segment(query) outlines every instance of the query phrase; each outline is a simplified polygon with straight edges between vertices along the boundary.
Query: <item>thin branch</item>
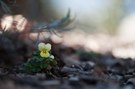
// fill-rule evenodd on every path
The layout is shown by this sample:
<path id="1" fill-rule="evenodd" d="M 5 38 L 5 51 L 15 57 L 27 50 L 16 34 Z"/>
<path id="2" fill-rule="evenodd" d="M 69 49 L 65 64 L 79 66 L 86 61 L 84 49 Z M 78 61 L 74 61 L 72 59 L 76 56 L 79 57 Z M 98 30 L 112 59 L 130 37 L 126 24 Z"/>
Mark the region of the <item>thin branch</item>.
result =
<path id="1" fill-rule="evenodd" d="M 61 19 L 60 20 L 56 20 L 51 23 L 47 24 L 42 24 L 36 27 L 32 28 L 30 32 L 44 32 L 48 30 L 48 31 L 53 32 L 56 36 L 57 33 L 54 31 L 51 30 L 55 30 L 61 28 L 61 29 L 65 27 L 71 23 L 69 22 L 73 21 L 70 19 L 70 10 L 69 8 L 67 15 Z"/>
<path id="2" fill-rule="evenodd" d="M 5 3 L 1 0 L 0 1 L 1 7 L 5 13 L 11 13 L 11 11 L 7 4 Z"/>

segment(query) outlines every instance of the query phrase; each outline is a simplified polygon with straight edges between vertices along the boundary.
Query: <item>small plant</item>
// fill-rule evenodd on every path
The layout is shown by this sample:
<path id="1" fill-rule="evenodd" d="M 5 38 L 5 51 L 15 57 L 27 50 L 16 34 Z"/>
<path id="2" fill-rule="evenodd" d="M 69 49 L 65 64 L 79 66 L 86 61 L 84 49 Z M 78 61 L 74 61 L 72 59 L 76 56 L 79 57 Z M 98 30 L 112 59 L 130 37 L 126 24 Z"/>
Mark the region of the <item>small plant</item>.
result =
<path id="1" fill-rule="evenodd" d="M 53 55 L 51 55 L 51 44 L 47 43 L 48 44 L 43 43 L 39 43 L 38 46 L 38 50 L 34 52 L 33 52 L 32 56 L 24 65 L 24 70 L 28 73 L 35 73 L 43 71 L 47 71 L 51 70 L 51 68 L 57 65 L 57 61 L 55 59 Z"/>

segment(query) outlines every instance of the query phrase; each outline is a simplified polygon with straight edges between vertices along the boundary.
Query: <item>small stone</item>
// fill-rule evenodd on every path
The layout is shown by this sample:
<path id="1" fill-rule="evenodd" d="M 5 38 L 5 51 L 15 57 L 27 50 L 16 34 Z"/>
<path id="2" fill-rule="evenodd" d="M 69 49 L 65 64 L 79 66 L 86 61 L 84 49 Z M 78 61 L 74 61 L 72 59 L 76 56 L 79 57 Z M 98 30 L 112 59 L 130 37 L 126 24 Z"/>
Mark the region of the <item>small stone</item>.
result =
<path id="1" fill-rule="evenodd" d="M 126 86 L 122 89 L 134 89 L 132 85 L 127 85 L 129 86 Z"/>
<path id="2" fill-rule="evenodd" d="M 53 86 L 60 85 L 60 81 L 56 80 L 46 80 L 48 81 L 44 81 L 42 84 L 42 85 L 47 86 Z"/>
<path id="3" fill-rule="evenodd" d="M 129 80 L 128 78 L 127 84 L 131 84 L 135 85 L 135 78 L 130 78 Z"/>
<path id="4" fill-rule="evenodd" d="M 77 76 L 73 76 L 68 79 L 71 81 L 79 81 L 79 78 Z"/>
<path id="5" fill-rule="evenodd" d="M 43 73 L 38 73 L 35 75 L 39 78 L 37 79 L 41 79 L 41 80 L 46 78 L 46 75 Z"/>

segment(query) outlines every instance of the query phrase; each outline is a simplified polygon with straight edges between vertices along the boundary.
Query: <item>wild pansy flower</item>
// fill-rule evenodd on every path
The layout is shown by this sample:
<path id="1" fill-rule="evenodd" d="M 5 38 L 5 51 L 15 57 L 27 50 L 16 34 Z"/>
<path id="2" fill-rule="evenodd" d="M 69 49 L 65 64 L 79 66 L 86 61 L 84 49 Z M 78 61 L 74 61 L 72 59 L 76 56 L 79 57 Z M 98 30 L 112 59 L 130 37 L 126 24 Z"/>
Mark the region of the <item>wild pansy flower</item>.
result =
<path id="1" fill-rule="evenodd" d="M 39 43 L 38 46 L 38 48 L 40 52 L 40 56 L 43 57 L 49 57 L 50 55 L 49 51 L 51 50 L 51 44 L 47 43 L 48 44 L 43 43 Z"/>

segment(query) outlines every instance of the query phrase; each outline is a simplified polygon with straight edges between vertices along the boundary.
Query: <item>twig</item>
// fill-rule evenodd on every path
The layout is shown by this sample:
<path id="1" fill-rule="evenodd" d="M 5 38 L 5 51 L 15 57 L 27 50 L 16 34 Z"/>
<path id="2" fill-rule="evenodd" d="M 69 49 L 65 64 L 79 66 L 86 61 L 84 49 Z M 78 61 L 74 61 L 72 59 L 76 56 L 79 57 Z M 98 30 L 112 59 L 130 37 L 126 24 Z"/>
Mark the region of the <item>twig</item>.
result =
<path id="1" fill-rule="evenodd" d="M 5 13 L 11 13 L 11 11 L 9 7 L 8 7 L 6 3 L 5 3 L 1 0 L 0 1 L 1 6 Z"/>

